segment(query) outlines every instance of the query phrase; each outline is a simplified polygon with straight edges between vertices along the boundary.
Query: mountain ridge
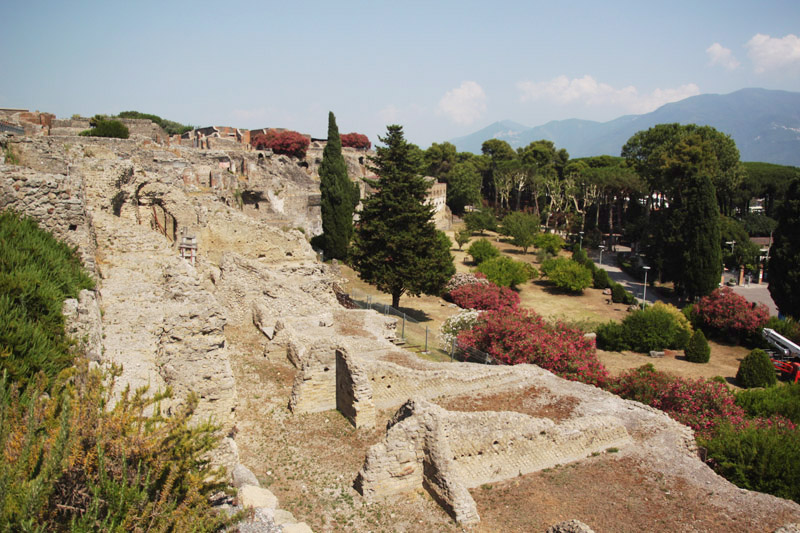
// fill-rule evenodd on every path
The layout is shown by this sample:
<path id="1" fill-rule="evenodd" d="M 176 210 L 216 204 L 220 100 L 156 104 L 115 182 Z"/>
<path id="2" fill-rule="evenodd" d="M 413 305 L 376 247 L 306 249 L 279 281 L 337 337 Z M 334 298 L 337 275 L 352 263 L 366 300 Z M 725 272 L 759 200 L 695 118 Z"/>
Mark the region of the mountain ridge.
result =
<path id="1" fill-rule="evenodd" d="M 483 141 L 493 138 L 507 141 L 515 149 L 536 140 L 547 139 L 553 141 L 557 147 L 567 149 L 571 157 L 584 157 L 598 155 L 619 155 L 622 147 L 634 133 L 662 123 L 673 123 L 707 125 L 731 136 L 739 148 L 742 161 L 759 161 L 785 165 L 800 166 L 800 93 L 780 90 L 749 88 L 726 94 L 703 94 L 666 104 L 649 113 L 638 115 L 624 115 L 605 122 L 594 121 L 575 118 L 552 121 L 530 128 L 510 120 L 498 121 L 474 133 L 450 140 L 459 150 L 479 153 Z"/>

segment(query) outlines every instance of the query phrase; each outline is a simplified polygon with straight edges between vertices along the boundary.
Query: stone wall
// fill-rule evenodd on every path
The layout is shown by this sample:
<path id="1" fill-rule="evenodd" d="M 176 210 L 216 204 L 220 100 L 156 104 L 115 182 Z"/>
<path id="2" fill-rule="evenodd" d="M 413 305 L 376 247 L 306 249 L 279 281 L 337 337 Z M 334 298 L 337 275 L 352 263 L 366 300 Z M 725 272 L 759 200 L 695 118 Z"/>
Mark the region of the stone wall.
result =
<path id="1" fill-rule="evenodd" d="M 482 412 L 472 413 L 450 412 L 425 401 L 409 400 L 397 412 L 388 425 L 385 439 L 369 449 L 356 483 L 367 501 L 395 494 L 426 488 L 432 495 L 459 523 L 468 524 L 479 521 L 476 505 L 467 489 L 579 460 L 612 447 L 620 447 L 632 442 L 620 420 L 610 416 L 584 417 L 557 425 L 548 419 L 534 418 L 520 413 L 504 412 Z"/>
<path id="2" fill-rule="evenodd" d="M 95 238 L 90 217 L 87 212 L 82 181 L 73 176 L 62 174 L 45 174 L 21 166 L 1 164 L 0 169 L 0 210 L 12 209 L 21 214 L 33 218 L 42 227 L 58 238 L 77 248 L 83 263 L 92 272 L 95 268 Z"/>

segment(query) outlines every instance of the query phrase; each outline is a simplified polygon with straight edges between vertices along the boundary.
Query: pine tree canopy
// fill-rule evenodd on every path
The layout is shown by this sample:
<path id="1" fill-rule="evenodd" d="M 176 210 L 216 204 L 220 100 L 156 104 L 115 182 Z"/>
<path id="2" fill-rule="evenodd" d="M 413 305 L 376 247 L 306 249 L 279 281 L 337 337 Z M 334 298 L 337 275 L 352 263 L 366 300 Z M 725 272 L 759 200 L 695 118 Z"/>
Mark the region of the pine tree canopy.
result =
<path id="1" fill-rule="evenodd" d="M 455 271 L 450 250 L 452 244 L 446 236 L 435 228 L 432 208 L 425 203 L 428 185 L 418 171 L 420 167 L 419 152 L 415 146 L 406 142 L 401 126 L 393 125 L 387 128 L 387 137 L 378 139 L 386 146 L 376 148 L 376 156 L 370 159 L 378 180 L 369 182 L 376 192 L 365 200 L 355 235 L 352 252 L 353 265 L 363 280 L 392 295 L 392 305 L 397 309 L 401 294 L 419 295 L 423 293 L 438 295 Z"/>

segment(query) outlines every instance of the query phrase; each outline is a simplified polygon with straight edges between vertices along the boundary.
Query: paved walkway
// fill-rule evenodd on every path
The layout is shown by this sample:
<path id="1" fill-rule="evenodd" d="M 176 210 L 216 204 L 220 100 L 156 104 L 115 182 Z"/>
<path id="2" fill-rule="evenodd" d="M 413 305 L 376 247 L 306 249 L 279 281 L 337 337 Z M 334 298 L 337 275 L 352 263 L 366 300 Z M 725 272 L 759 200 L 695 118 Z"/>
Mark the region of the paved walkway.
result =
<path id="1" fill-rule="evenodd" d="M 640 301 L 642 301 L 643 293 L 643 282 L 635 279 L 616 266 L 616 253 L 603 253 L 603 265 L 599 264 L 599 254 L 593 251 L 591 256 L 597 267 L 605 269 L 612 280 L 622 285 Z M 769 310 L 771 316 L 778 316 L 777 308 L 771 297 L 766 283 L 761 284 L 747 284 L 740 286 L 732 286 L 734 292 L 746 298 L 748 301 L 766 305 Z M 648 303 L 652 304 L 658 301 L 675 304 L 677 299 L 662 297 L 660 293 L 652 287 L 648 287 L 646 297 Z M 621 247 L 617 247 L 617 251 L 624 251 Z M 727 274 L 726 281 L 733 275 Z"/>

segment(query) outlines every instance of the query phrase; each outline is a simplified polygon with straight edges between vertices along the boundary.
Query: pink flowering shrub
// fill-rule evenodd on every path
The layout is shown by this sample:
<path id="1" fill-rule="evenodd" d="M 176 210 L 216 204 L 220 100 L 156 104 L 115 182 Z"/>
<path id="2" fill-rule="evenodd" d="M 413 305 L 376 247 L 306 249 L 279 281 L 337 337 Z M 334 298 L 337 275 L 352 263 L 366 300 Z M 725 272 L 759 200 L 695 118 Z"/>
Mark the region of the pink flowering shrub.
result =
<path id="1" fill-rule="evenodd" d="M 371 147 L 371 143 L 366 135 L 354 132 L 340 135 L 340 139 L 343 147 L 351 147 L 359 149 L 363 149 L 367 150 Z"/>
<path id="2" fill-rule="evenodd" d="M 728 286 L 714 291 L 709 295 L 701 299 L 694 307 L 693 312 L 702 325 L 717 331 L 724 336 L 733 336 L 741 338 L 754 334 L 767 323 L 769 316 L 768 308 L 762 304 L 757 305 L 749 302 L 743 297 L 737 294 Z"/>
<path id="3" fill-rule="evenodd" d="M 518 294 L 512 290 L 506 287 L 501 287 L 489 282 L 485 283 L 473 283 L 461 286 L 451 291 L 450 296 L 454 303 L 460 307 L 467 309 L 489 310 L 512 309 L 516 309 L 520 302 L 520 298 Z"/>
<path id="4" fill-rule="evenodd" d="M 745 411 L 735 403 L 735 394 L 723 383 L 702 379 L 693 380 L 677 377 L 656 370 L 649 364 L 625 372 L 611 382 L 609 390 L 624 398 L 634 400 L 662 410 L 676 420 L 689 426 L 703 435 L 709 435 L 721 422 L 729 422 L 735 426 L 743 424 L 745 417 Z"/>
<path id="5" fill-rule="evenodd" d="M 475 348 L 487 353 L 500 362 L 508 364 L 533 363 L 566 379 L 602 386 L 608 379 L 608 373 L 596 356 L 594 341 L 584 337 L 580 330 L 567 327 L 561 324 L 549 324 L 539 315 L 531 311 L 514 307 L 507 307 L 502 309 L 484 312 L 475 326 L 469 330 L 463 331 L 457 336 L 459 345 Z"/>
<path id="6" fill-rule="evenodd" d="M 480 272 L 472 273 L 456 272 L 447 283 L 444 290 L 444 295 L 449 295 L 454 290 L 464 286 L 478 283 L 486 285 L 490 283 L 486 276 Z"/>

